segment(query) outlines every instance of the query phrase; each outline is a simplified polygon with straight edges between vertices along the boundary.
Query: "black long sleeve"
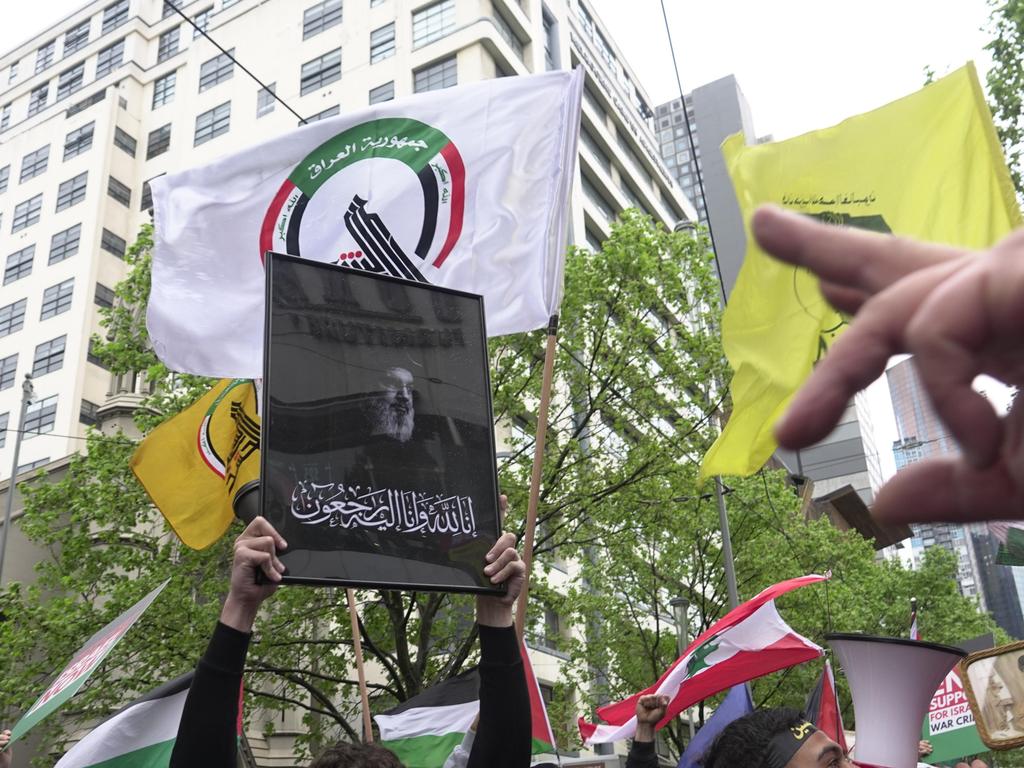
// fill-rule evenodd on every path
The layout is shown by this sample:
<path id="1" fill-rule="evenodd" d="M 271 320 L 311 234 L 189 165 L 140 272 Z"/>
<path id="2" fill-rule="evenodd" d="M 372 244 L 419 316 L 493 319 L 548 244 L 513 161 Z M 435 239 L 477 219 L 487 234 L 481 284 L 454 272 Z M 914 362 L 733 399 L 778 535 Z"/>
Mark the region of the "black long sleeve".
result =
<path id="1" fill-rule="evenodd" d="M 480 716 L 477 732 L 466 768 L 529 768 L 531 761 L 531 744 L 532 724 L 528 689 L 515 629 L 480 626 L 481 660 L 479 665 L 480 683 Z"/>
<path id="2" fill-rule="evenodd" d="M 235 768 L 237 758 L 237 726 L 240 689 L 250 636 L 218 622 L 204 655 L 198 662 L 184 707 L 174 748 L 170 760 L 170 768 Z"/>
<path id="3" fill-rule="evenodd" d="M 626 768 L 657 768 L 659 762 L 655 747 L 655 741 L 643 742 L 633 740 L 626 762 Z"/>

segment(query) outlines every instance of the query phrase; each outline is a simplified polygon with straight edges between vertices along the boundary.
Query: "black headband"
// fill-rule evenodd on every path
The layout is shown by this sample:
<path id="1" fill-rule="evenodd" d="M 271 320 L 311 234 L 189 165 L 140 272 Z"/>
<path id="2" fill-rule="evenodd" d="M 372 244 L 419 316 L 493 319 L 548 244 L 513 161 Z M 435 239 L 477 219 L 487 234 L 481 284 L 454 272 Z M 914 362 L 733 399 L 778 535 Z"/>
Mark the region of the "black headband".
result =
<path id="1" fill-rule="evenodd" d="M 766 768 L 784 768 L 796 753 L 806 742 L 810 736 L 818 730 L 813 724 L 808 721 L 801 722 L 774 735 L 766 747 L 762 764 Z"/>

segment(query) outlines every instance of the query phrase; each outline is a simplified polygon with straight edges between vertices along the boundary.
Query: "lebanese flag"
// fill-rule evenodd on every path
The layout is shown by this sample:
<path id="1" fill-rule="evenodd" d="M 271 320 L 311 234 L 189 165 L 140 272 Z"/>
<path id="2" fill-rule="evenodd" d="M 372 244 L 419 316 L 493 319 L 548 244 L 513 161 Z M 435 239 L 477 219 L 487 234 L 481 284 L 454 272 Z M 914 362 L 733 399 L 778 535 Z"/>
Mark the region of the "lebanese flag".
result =
<path id="1" fill-rule="evenodd" d="M 774 601 L 776 597 L 797 588 L 826 580 L 829 576 L 810 575 L 784 581 L 767 588 L 752 599 L 732 610 L 696 639 L 655 684 L 622 701 L 597 708 L 598 715 L 608 724 L 592 724 L 580 718 L 578 727 L 587 744 L 606 743 L 633 737 L 636 726 L 635 710 L 638 697 L 651 694 L 668 695 L 670 701 L 665 717 L 655 726 L 658 730 L 688 707 L 729 687 L 825 655 L 822 648 L 792 630 L 777 612 Z"/>
<path id="2" fill-rule="evenodd" d="M 100 724 L 76 744 L 56 763 L 55 768 L 167 768 L 174 746 L 185 702 L 194 673 L 190 672 L 159 687 L 126 707 Z M 239 717 L 237 723 L 237 734 L 241 735 L 243 690 L 239 689 Z"/>
<path id="3" fill-rule="evenodd" d="M 840 708 L 838 703 L 834 677 L 830 663 L 826 658 L 822 673 L 817 684 L 808 697 L 804 710 L 807 718 L 820 730 L 839 745 L 844 754 L 848 753 L 848 747 L 846 743 Z"/>

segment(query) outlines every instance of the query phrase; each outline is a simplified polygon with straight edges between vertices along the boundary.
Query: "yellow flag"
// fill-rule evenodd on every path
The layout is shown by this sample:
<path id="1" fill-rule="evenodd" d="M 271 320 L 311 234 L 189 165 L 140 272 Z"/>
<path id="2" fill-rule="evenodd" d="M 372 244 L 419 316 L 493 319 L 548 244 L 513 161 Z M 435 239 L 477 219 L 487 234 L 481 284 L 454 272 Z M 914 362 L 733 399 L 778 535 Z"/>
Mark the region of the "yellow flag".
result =
<path id="1" fill-rule="evenodd" d="M 1013 187 L 973 64 L 969 64 L 907 97 L 829 128 L 781 142 L 746 147 L 740 134 L 727 139 L 722 148 L 747 230 L 747 252 L 723 318 L 723 345 L 734 374 L 730 387 L 734 410 L 724 430 L 702 460 L 701 477 L 726 474 L 747 476 L 759 470 L 777 446 L 770 431 L 797 389 L 847 322 L 825 302 L 811 273 L 773 260 L 757 247 L 749 231 L 750 216 L 759 204 L 773 203 L 834 223 L 971 248 L 985 248 L 1022 223 Z"/>
<path id="2" fill-rule="evenodd" d="M 257 408 L 255 387 L 251 380 L 221 379 L 206 394 L 187 409 L 157 427 L 142 441 L 131 460 L 132 470 L 154 503 L 183 542 L 193 549 L 203 549 L 216 541 L 228 528 L 234 516 L 232 501 L 248 483 L 259 479 L 259 458 L 260 423 Z"/>

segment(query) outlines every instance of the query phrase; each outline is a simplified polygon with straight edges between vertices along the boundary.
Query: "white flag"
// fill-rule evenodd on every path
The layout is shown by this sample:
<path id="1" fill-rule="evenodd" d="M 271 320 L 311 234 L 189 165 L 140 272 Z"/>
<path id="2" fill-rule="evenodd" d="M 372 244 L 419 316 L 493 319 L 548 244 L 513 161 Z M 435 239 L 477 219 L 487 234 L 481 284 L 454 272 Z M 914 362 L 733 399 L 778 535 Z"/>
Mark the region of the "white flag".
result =
<path id="1" fill-rule="evenodd" d="M 201 167 L 153 180 L 156 237 L 147 325 L 156 354 L 173 370 L 227 378 L 254 378 L 262 375 L 265 277 L 262 254 L 271 250 L 484 295 L 488 335 L 494 336 L 540 328 L 557 309 L 561 299 L 568 197 L 576 159 L 583 72 L 577 71 L 495 79 L 389 102 L 352 115 L 321 121 Z"/>

